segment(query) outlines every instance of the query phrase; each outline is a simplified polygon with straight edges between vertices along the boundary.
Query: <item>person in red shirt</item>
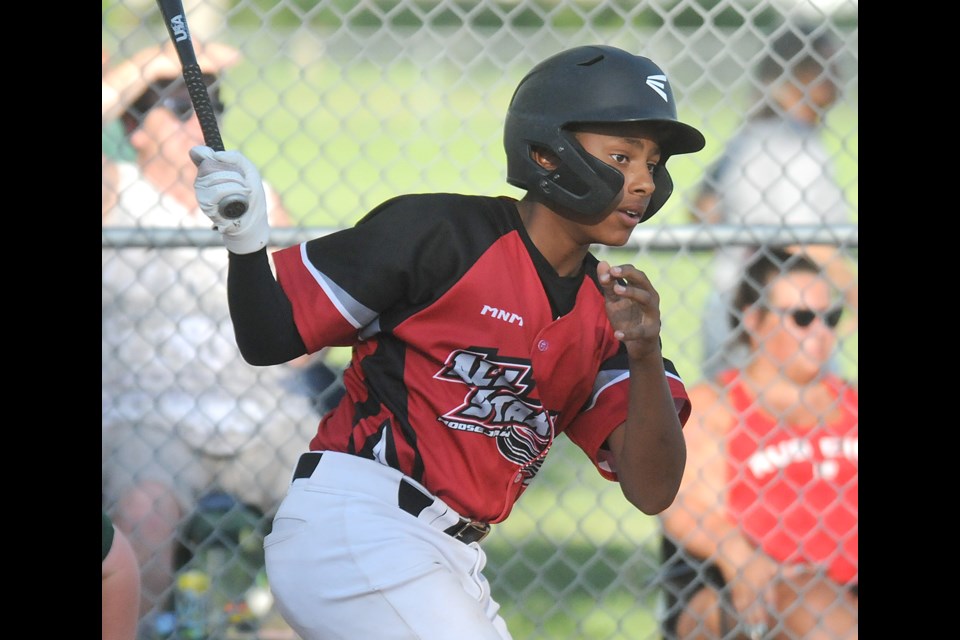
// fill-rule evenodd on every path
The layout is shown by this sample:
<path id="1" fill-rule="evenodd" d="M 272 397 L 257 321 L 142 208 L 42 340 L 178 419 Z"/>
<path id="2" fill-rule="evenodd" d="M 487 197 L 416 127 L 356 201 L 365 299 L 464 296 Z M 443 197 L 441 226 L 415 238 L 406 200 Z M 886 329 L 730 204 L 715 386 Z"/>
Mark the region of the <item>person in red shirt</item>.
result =
<path id="1" fill-rule="evenodd" d="M 381 640 L 482 640 L 511 638 L 483 572 L 487 557 L 479 544 L 493 523 L 502 522 L 537 474 L 556 437 L 564 434 L 580 447 L 604 478 L 619 482 L 626 499 L 646 514 L 658 514 L 673 501 L 684 469 L 685 449 L 682 428 L 690 409 L 682 379 L 661 352 L 659 295 L 645 273 L 632 264 L 612 265 L 591 255 L 590 245 L 624 246 L 637 225 L 651 217 L 670 196 L 673 184 L 665 165 L 672 155 L 698 151 L 705 145 L 701 132 L 679 121 L 666 73 L 649 59 L 610 46 L 581 46 L 557 54 L 535 66 L 520 83 L 509 105 L 504 131 L 508 182 L 526 191 L 522 199 L 441 193 L 398 196 L 373 209 L 353 227 L 274 252 L 276 279 L 271 272 L 266 249 L 268 234 L 257 169 L 240 154 L 199 147 L 190 152 L 199 169 L 195 184 L 198 202 L 220 231 L 230 255 L 228 293 L 238 346 L 250 364 L 271 365 L 330 346 L 353 345 L 343 401 L 322 419 L 265 542 L 268 578 L 280 612 L 304 640 L 374 638 Z M 219 216 L 218 204 L 236 194 L 249 198 L 249 212 L 234 221 Z"/>
<path id="2" fill-rule="evenodd" d="M 827 365 L 836 343 L 835 329 L 841 314 L 841 303 L 816 263 L 802 254 L 766 249 L 754 256 L 737 290 L 736 305 L 742 312 L 738 335 L 749 347 L 750 357 L 742 368 L 723 371 L 717 381 L 707 380 L 690 388 L 693 411 L 685 432 L 688 449 L 687 467 L 676 502 L 660 516 L 664 530 L 668 611 L 665 634 L 669 638 L 721 638 L 738 628 L 748 637 L 811 637 L 850 638 L 858 633 L 858 389 L 832 373 Z"/>

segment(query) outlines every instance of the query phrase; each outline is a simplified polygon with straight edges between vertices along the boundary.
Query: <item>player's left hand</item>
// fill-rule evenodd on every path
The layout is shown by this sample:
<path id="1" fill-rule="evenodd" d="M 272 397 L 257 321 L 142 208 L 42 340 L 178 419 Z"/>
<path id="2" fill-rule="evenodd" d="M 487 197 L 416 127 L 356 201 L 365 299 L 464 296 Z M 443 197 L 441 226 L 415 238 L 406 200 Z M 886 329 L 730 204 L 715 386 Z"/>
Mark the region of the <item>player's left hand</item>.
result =
<path id="1" fill-rule="evenodd" d="M 652 355 L 661 358 L 660 345 L 660 333 L 661 323 L 659 305 L 659 295 L 644 272 L 631 265 L 610 266 L 606 261 L 601 261 L 597 267 L 598 279 L 606 301 L 606 311 L 617 338 L 624 342 L 631 358 L 642 359 Z"/>
<path id="2" fill-rule="evenodd" d="M 195 146 L 190 151 L 190 157 L 198 169 L 194 185 L 198 205 L 213 223 L 214 227 L 222 234 L 225 247 L 233 253 L 242 255 L 255 252 L 267 246 L 270 233 L 263 182 L 258 171 L 251 161 L 237 151 L 216 151 L 206 146 Z M 229 198 L 239 198 L 247 204 L 247 210 L 241 217 L 230 219 L 224 218 L 220 212 L 221 202 Z"/>

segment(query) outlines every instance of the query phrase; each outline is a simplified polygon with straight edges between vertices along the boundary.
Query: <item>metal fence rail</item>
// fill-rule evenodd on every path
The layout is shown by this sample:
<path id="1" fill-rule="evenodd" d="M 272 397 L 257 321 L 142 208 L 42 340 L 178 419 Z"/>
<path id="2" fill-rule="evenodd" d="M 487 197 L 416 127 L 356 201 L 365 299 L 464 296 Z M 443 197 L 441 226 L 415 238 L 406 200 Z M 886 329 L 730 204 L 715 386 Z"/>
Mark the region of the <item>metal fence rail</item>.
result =
<path id="1" fill-rule="evenodd" d="M 800 225 L 787 228 L 774 226 L 696 225 L 638 227 L 625 246 L 629 248 L 642 248 L 652 251 L 675 251 L 686 250 L 709 251 L 721 246 L 736 245 L 786 246 L 800 244 L 831 245 L 851 250 L 859 248 L 858 225 L 839 225 L 828 227 Z M 170 247 L 222 247 L 221 235 L 213 230 L 196 229 L 127 227 L 127 228 L 102 228 L 102 246 L 116 248 L 149 247 L 153 248 Z M 276 247 L 290 246 L 335 232 L 337 228 L 309 227 L 271 229 L 270 244 Z"/>

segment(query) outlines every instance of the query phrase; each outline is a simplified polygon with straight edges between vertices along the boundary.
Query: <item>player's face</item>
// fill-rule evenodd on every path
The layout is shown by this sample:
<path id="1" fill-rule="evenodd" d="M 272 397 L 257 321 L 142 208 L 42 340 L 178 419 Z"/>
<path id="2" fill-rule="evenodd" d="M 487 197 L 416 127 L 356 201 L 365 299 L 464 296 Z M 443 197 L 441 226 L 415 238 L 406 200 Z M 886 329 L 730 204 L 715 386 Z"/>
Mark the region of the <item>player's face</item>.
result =
<path id="1" fill-rule="evenodd" d="M 653 174 L 661 159 L 660 147 L 657 142 L 647 131 L 637 128 L 621 128 L 616 129 L 594 128 L 576 133 L 577 139 L 587 152 L 620 171 L 624 177 L 624 184 L 618 201 L 606 218 L 591 227 L 594 236 L 592 242 L 612 246 L 621 246 L 626 243 L 633 230 L 641 220 L 655 189 Z"/>
<path id="2" fill-rule="evenodd" d="M 836 344 L 836 323 L 839 319 L 840 307 L 827 282 L 816 274 L 796 272 L 783 275 L 773 281 L 767 298 L 758 312 L 756 326 L 750 331 L 758 348 L 790 377 L 802 383 L 811 379 L 826 367 Z"/>

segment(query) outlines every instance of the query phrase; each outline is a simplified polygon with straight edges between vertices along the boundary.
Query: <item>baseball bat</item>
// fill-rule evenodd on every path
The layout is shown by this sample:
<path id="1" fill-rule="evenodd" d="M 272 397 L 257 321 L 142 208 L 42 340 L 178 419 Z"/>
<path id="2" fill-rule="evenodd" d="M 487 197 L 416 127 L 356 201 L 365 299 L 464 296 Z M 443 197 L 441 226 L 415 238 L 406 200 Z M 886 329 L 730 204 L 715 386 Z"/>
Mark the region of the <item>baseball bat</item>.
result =
<path id="1" fill-rule="evenodd" d="M 217 120 L 197 59 L 183 6 L 182 0 L 157 0 L 164 22 L 181 64 L 183 77 L 192 103 L 200 124 L 205 144 L 216 151 L 223 151 L 224 147 L 221 137 Z M 241 196 L 227 197 L 219 204 L 219 214 L 225 218 L 237 219 L 247 211 L 247 203 Z"/>

